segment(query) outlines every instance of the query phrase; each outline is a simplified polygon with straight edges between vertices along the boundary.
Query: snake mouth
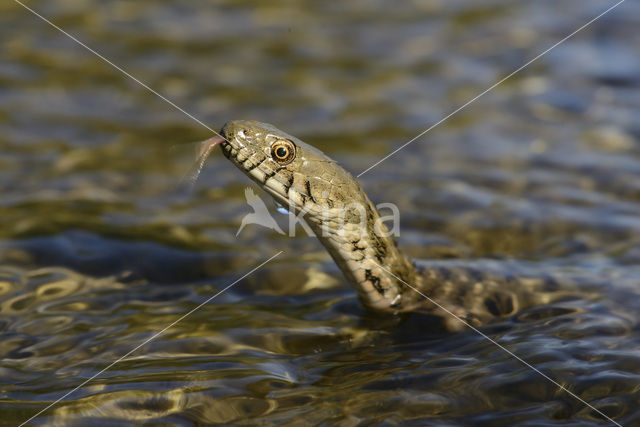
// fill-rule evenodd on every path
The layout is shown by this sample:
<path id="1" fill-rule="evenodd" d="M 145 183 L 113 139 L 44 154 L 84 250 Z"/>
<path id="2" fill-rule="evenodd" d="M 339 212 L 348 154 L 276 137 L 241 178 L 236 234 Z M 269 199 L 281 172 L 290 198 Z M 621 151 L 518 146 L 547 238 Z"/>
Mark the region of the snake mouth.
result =
<path id="1" fill-rule="evenodd" d="M 236 157 L 241 149 L 245 146 L 237 140 L 236 134 L 237 132 L 235 124 L 236 121 L 231 121 L 224 124 L 219 133 L 219 135 L 222 140 L 217 143 L 213 141 L 216 138 L 214 137 L 207 141 L 211 141 L 215 144 L 212 146 L 220 145 L 223 153 L 228 159 L 232 160 L 236 160 Z"/>
<path id="2" fill-rule="evenodd" d="M 242 121 L 236 120 L 232 120 L 224 124 L 216 136 L 214 136 L 206 140 L 201 143 L 198 158 L 201 159 L 205 159 L 209 156 L 211 152 L 216 146 L 220 145 L 222 153 L 229 159 L 235 161 L 238 154 L 241 149 L 244 148 L 244 144 L 238 140 L 237 135 L 242 131 L 238 129 Z"/>

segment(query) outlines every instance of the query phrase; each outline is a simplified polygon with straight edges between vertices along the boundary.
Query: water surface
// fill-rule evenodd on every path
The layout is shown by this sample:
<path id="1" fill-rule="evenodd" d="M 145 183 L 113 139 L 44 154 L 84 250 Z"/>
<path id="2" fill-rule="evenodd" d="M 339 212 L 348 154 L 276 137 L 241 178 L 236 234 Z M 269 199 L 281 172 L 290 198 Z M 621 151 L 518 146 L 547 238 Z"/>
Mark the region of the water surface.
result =
<path id="1" fill-rule="evenodd" d="M 192 192 L 178 183 L 192 161 L 189 148 L 171 149 L 174 144 L 206 139 L 210 132 L 11 1 L 0 6 L 0 331 L 0 412 L 3 426 L 20 424 L 280 250 L 283 254 L 30 422 L 34 425 L 303 425 L 611 425 L 593 411 L 474 332 L 445 333 L 416 315 L 403 323 L 368 315 L 319 243 L 310 237 L 290 238 L 253 225 L 235 236 L 242 217 L 251 211 L 244 201 L 244 188 L 252 184 L 218 153 L 211 158 Z M 507 275 L 556 278 L 572 292 L 482 327 L 482 331 L 624 426 L 640 424 L 640 49 L 640 6 L 627 2 L 440 126 L 359 178 L 374 202 L 395 202 L 401 211 L 400 245 L 416 259 L 469 265 Z M 29 5 L 215 129 L 237 117 L 269 122 L 313 144 L 357 174 L 613 4 L 594 0 L 540 1 L 306 2 L 196 1 L 33 1 Z"/>

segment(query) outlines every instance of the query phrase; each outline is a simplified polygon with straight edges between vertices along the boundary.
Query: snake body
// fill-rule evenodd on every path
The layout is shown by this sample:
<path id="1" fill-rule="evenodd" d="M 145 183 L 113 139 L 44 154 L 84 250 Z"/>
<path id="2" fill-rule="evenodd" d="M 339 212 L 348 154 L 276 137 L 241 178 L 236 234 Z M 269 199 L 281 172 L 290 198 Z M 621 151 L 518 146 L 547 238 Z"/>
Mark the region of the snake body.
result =
<path id="1" fill-rule="evenodd" d="M 451 314 L 473 324 L 483 323 L 500 312 L 496 307 L 507 307 L 501 311 L 514 312 L 520 303 L 502 291 L 506 283 L 514 280 L 489 276 L 478 270 L 461 266 L 451 267 L 439 265 L 419 267 L 401 252 L 382 221 L 378 212 L 354 177 L 333 160 L 314 147 L 268 124 L 251 121 L 234 120 L 226 123 L 220 131 L 221 138 L 212 139 L 206 152 L 219 143 L 225 156 L 269 194 L 279 203 L 287 207 L 292 214 L 302 215 L 345 276 L 355 288 L 364 306 L 373 311 L 392 313 L 423 311 L 439 314 L 452 329 L 458 329 L 458 322 L 451 323 Z M 431 303 L 425 295 L 438 304 Z"/>

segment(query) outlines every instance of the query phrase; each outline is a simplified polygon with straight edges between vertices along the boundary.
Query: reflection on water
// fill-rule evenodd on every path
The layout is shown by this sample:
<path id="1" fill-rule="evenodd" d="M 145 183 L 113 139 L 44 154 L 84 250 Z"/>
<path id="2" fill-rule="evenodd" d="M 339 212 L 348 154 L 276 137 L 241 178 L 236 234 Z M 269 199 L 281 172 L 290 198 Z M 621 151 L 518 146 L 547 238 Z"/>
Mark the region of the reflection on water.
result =
<path id="1" fill-rule="evenodd" d="M 2 44 L 0 67 L 0 402 L 3 426 L 21 423 L 280 250 L 286 252 L 34 420 L 34 425 L 104 425 L 309 424 L 512 425 L 607 425 L 596 413 L 470 330 L 446 335 L 424 315 L 392 320 L 365 313 L 326 253 L 312 237 L 289 238 L 251 225 L 235 238 L 240 219 L 250 210 L 243 201 L 247 179 L 222 157 L 213 155 L 192 193 L 178 183 L 191 162 L 190 149 L 173 151 L 174 144 L 205 139 L 210 133 L 10 1 L 0 6 Z M 557 289 L 540 289 L 542 303 L 482 327 L 484 332 L 625 426 L 640 423 L 640 340 L 638 321 L 640 266 L 640 49 L 638 5 L 629 1 L 422 138 L 360 178 L 374 202 L 394 202 L 401 208 L 401 246 L 416 259 L 468 266 L 512 277 L 557 278 Z M 284 5 L 243 1 L 85 1 L 28 3 L 214 128 L 235 117 L 269 122 L 319 147 L 356 174 L 607 8 L 602 1 L 475 2 L 337 3 L 314 1 Z"/>

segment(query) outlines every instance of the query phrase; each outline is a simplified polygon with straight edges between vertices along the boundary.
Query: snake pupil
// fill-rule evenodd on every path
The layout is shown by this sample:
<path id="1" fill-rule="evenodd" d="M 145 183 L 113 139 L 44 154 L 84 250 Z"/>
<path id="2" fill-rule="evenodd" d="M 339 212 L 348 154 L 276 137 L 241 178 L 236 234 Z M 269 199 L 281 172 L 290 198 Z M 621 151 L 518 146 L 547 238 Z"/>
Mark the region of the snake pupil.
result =
<path id="1" fill-rule="evenodd" d="M 282 159 L 286 158 L 288 154 L 288 150 L 284 147 L 280 147 L 276 149 L 276 154 L 278 158 Z"/>

